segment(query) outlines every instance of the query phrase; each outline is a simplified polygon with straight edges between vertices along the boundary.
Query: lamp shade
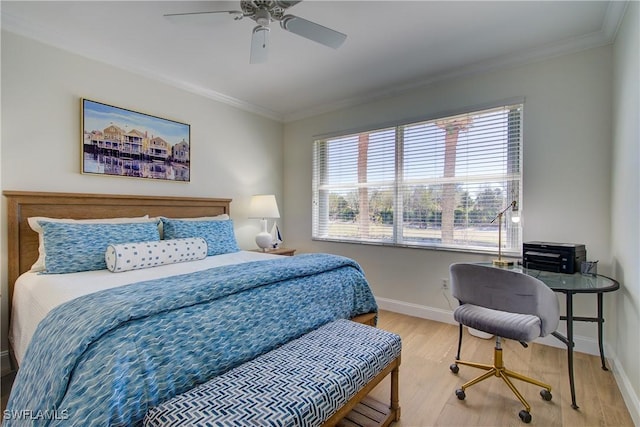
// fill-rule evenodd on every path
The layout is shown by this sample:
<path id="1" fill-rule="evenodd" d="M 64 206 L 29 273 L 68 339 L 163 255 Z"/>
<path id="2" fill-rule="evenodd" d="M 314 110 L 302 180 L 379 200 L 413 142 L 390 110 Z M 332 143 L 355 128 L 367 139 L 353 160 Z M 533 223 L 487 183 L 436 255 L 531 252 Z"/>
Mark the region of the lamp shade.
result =
<path id="1" fill-rule="evenodd" d="M 521 217 L 520 216 L 520 212 L 516 201 L 513 201 L 512 204 L 511 221 L 516 224 L 520 222 Z"/>
<path id="2" fill-rule="evenodd" d="M 273 195 L 254 195 L 250 201 L 249 212 L 249 218 L 261 219 L 266 218 L 280 218 L 279 212 L 275 196 Z"/>

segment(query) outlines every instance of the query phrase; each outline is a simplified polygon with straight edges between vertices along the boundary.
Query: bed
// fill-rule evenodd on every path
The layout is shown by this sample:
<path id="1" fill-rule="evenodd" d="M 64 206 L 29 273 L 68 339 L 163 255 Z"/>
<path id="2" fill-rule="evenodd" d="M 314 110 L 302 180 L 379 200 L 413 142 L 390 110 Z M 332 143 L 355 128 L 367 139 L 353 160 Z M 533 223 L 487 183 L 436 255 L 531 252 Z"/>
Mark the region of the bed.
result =
<path id="1" fill-rule="evenodd" d="M 19 192 L 4 192 L 7 201 L 9 262 L 9 296 L 14 302 L 10 315 L 12 352 L 20 366 L 4 417 L 4 425 L 139 425 L 148 409 L 333 320 L 346 317 L 370 324 L 375 321 L 377 306 L 362 271 L 353 260 L 327 254 L 307 254 L 290 258 L 234 249 L 232 222 L 228 217 L 231 199 Z M 30 217 L 83 219 L 110 218 L 145 218 L 161 218 L 166 239 L 157 244 L 163 250 L 180 242 L 179 254 L 194 257 L 184 262 L 167 262 L 151 267 L 116 270 L 122 259 L 140 261 L 139 248 L 130 246 L 149 236 L 157 222 L 147 221 L 88 225 L 44 220 L 39 222 L 44 230 L 39 236 L 27 222 Z M 88 258 L 95 259 L 94 246 L 103 254 L 103 233 L 117 232 L 132 239 L 109 244 L 113 257 L 106 256 L 107 267 L 76 271 Z M 76 239 L 79 230 L 88 235 L 58 254 L 50 243 L 69 233 Z M 40 257 L 40 238 L 45 235 L 47 243 L 47 272 L 28 272 Z"/>

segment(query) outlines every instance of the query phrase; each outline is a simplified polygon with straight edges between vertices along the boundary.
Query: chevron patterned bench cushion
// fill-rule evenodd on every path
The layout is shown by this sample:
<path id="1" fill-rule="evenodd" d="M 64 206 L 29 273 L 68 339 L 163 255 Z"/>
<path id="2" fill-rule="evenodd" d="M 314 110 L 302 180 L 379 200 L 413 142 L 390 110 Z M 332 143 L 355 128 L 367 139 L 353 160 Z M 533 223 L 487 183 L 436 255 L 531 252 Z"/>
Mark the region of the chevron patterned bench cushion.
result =
<path id="1" fill-rule="evenodd" d="M 183 394 L 177 396 L 149 410 L 144 421 L 144 426 L 319 426 L 343 406 L 388 365 L 401 355 L 401 341 L 398 335 L 369 326 L 346 320 L 337 320 L 239 366 Z"/>

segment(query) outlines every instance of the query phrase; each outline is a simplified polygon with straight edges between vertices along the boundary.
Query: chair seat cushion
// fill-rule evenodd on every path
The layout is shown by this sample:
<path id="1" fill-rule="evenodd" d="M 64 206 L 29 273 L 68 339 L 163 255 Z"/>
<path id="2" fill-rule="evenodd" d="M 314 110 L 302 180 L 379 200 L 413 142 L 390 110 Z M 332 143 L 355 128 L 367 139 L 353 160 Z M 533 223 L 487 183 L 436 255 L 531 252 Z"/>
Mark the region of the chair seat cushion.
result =
<path id="1" fill-rule="evenodd" d="M 533 340 L 541 336 L 541 322 L 539 317 L 532 315 L 506 312 L 491 309 L 471 304 L 463 304 L 456 308 L 454 312 L 454 317 L 456 321 L 466 326 L 488 333 L 505 338 L 519 341 L 528 342 Z"/>

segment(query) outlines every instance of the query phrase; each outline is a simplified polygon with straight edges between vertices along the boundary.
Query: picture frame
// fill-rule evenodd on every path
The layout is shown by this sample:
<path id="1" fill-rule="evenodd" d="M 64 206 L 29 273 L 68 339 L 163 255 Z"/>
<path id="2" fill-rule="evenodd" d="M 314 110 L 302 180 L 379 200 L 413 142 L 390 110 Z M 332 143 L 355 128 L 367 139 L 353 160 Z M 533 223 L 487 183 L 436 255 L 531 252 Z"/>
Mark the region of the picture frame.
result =
<path id="1" fill-rule="evenodd" d="M 81 98 L 81 170 L 83 174 L 126 177 L 179 182 L 190 182 L 190 125 L 183 123 L 91 100 Z"/>

